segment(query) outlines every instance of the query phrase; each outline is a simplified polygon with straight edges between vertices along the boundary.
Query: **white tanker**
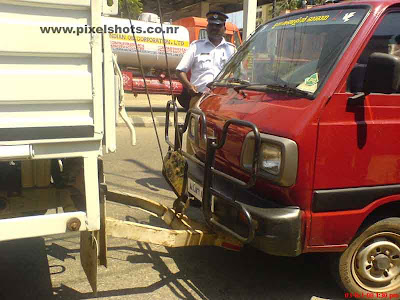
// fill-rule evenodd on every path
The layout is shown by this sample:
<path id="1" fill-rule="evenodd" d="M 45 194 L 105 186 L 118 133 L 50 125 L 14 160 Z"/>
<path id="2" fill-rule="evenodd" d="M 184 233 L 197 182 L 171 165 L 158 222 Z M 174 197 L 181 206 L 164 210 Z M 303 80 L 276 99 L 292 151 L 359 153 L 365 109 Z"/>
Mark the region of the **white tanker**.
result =
<path id="1" fill-rule="evenodd" d="M 134 28 L 137 45 L 143 67 L 146 69 L 167 70 L 164 46 L 161 31 L 161 27 L 159 23 L 132 20 L 132 25 Z M 103 24 L 106 28 L 110 36 L 112 49 L 117 56 L 118 64 L 123 67 L 129 67 L 138 68 L 139 66 L 134 39 L 131 29 L 131 24 L 129 19 L 116 18 L 110 17 L 103 17 Z M 181 26 L 167 24 L 163 23 L 163 28 L 168 57 L 168 64 L 170 69 L 175 69 L 189 45 L 189 32 L 185 27 Z"/>

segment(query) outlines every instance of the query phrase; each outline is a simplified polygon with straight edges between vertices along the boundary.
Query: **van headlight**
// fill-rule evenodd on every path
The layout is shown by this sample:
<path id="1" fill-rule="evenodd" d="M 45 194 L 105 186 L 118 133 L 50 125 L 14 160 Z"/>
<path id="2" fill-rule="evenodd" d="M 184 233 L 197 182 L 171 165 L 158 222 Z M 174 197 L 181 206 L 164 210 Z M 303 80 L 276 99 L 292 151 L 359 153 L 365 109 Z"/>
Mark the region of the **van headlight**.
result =
<path id="1" fill-rule="evenodd" d="M 258 175 L 282 186 L 290 186 L 296 183 L 298 163 L 298 152 L 297 145 L 293 140 L 262 133 L 260 134 L 261 140 L 260 152 L 258 164 L 259 165 Z M 253 132 L 250 132 L 246 137 L 242 148 L 241 159 L 241 167 L 246 171 L 251 172 L 253 160 L 255 141 Z"/>
<path id="2" fill-rule="evenodd" d="M 200 122 L 200 116 L 196 114 L 192 114 L 189 118 L 188 127 L 188 136 L 189 138 L 196 147 L 200 147 L 199 146 L 205 137 L 204 138 L 205 133 L 201 135 L 202 128 Z M 205 142 L 202 143 L 205 144 Z"/>
<path id="3" fill-rule="evenodd" d="M 259 167 L 263 170 L 274 175 L 278 175 L 280 171 L 281 167 L 282 155 L 281 149 L 279 146 L 271 144 L 266 143 L 262 143 L 261 146 L 260 156 L 259 161 Z"/>

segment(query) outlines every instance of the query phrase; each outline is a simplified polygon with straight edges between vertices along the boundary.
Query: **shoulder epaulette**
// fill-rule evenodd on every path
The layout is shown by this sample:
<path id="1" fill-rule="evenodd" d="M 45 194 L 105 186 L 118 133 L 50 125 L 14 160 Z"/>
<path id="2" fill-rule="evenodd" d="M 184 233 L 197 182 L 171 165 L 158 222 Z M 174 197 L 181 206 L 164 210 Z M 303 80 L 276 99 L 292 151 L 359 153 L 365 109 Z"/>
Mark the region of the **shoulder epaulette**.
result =
<path id="1" fill-rule="evenodd" d="M 200 42 L 204 42 L 204 39 L 197 39 L 199 40 L 195 40 L 191 42 L 191 44 L 195 44 Z"/>
<path id="2" fill-rule="evenodd" d="M 236 48 L 235 44 L 234 44 L 230 42 L 226 42 L 226 43 L 235 48 Z"/>

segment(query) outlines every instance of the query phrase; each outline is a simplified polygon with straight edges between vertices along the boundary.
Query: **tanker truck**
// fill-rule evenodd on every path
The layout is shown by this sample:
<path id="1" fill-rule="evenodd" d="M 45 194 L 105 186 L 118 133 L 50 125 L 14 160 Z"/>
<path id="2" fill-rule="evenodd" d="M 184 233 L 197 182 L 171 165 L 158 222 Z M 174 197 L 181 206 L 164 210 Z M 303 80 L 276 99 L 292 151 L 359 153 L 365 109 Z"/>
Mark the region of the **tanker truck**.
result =
<path id="1" fill-rule="evenodd" d="M 141 72 L 138 56 L 135 44 L 136 38 L 136 43 L 146 80 L 147 89 L 149 94 L 158 94 L 171 95 L 176 98 L 182 107 L 186 108 L 189 102 L 190 96 L 177 77 L 175 73 L 175 69 L 192 41 L 206 38 L 207 34 L 206 30 L 207 22 L 206 18 L 188 17 L 177 20 L 172 23 L 164 23 L 161 29 L 158 16 L 154 14 L 144 13 L 139 16 L 139 20 L 132 20 L 120 18 L 108 17 L 103 17 L 103 24 L 110 28 L 115 28 L 115 32 L 110 33 L 110 37 L 112 50 L 117 56 L 117 60 L 123 76 L 124 82 L 124 91 L 133 93 L 135 95 L 147 93 Z M 237 26 L 231 23 L 226 23 L 226 28 L 225 39 L 233 43 L 238 47 L 242 42 Z M 164 31 L 164 35 L 166 50 L 168 58 L 168 67 L 165 57 L 165 52 L 162 31 Z M 171 85 L 169 78 L 168 69 L 169 67 L 171 78 Z M 135 33 L 135 38 L 133 36 L 131 30 L 131 26 Z"/>
<path id="2" fill-rule="evenodd" d="M 165 31 L 164 35 L 168 59 L 168 66 L 172 72 L 178 64 L 189 45 L 189 34 L 187 29 L 182 26 L 175 26 L 164 23 L 162 30 L 159 23 L 125 19 L 119 18 L 107 17 L 103 19 L 104 24 L 110 27 L 129 29 L 121 33 L 110 33 L 110 37 L 112 50 L 117 56 L 117 60 L 122 72 L 124 80 L 124 90 L 133 92 L 135 94 L 146 93 L 135 45 L 138 49 L 148 88 L 149 94 L 170 94 L 170 86 L 167 71 L 167 63 L 165 57 L 165 53 L 161 30 Z M 182 92 L 182 84 L 175 77 L 172 81 L 172 95 L 180 95 Z M 135 32 L 136 44 L 133 35 L 130 31 L 131 27 L 131 21 Z"/>

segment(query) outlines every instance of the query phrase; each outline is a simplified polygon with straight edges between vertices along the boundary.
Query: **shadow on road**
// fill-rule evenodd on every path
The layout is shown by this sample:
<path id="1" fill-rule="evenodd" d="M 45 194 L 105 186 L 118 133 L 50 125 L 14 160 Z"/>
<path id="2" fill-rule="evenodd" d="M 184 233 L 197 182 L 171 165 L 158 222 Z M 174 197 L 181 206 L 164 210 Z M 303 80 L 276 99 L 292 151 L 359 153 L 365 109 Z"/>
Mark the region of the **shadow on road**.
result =
<path id="1" fill-rule="evenodd" d="M 6 242 L 2 242 L 0 249 L 0 300 L 13 300 L 26 299 L 33 300 L 52 299 L 52 286 L 50 278 L 50 274 L 44 240 L 40 238 L 29 239 Z"/>
<path id="2" fill-rule="evenodd" d="M 159 281 L 147 286 L 114 290 L 99 291 L 97 297 L 108 299 L 118 296 L 148 294 L 167 287 L 177 298 L 186 299 L 247 299 L 308 300 L 313 296 L 318 296 L 330 299 L 343 299 L 343 294 L 335 284 L 329 273 L 326 257 L 321 255 L 306 255 L 296 258 L 287 258 L 270 256 L 253 249 L 247 249 L 241 252 L 232 252 L 227 250 L 210 247 L 194 248 L 180 248 L 169 249 L 167 254 L 152 250 L 149 245 L 138 243 L 138 248 L 130 249 L 138 253 L 126 257 L 131 264 L 152 264 L 154 269 L 159 273 Z M 80 293 L 66 286 L 62 286 L 54 291 L 56 299 L 68 299 L 73 300 L 94 298 L 92 293 Z M 172 272 L 162 259 L 169 256 L 180 269 L 176 272 Z"/>
<path id="3" fill-rule="evenodd" d="M 171 189 L 163 177 L 149 177 L 139 179 L 135 180 L 135 178 L 112 173 L 108 172 L 103 173 L 106 175 L 110 175 L 122 178 L 124 179 L 133 180 L 137 183 L 151 191 L 158 191 L 161 189 L 170 191 Z M 124 187 L 129 189 L 129 186 Z M 160 172 L 159 176 L 160 176 L 161 172 Z M 111 184 L 114 185 L 114 183 Z M 151 173 L 153 172 L 148 172 Z"/>
<path id="4" fill-rule="evenodd" d="M 57 299 L 72 300 L 121 297 L 121 299 L 140 299 L 152 297 L 159 299 L 163 295 L 174 295 L 171 299 L 249 300 L 265 299 L 284 300 L 308 300 L 313 296 L 331 299 L 343 299 L 344 294 L 339 289 L 329 273 L 328 256 L 320 254 L 308 254 L 293 258 L 271 256 L 246 246 L 241 252 L 235 252 L 215 247 L 203 247 L 165 248 L 144 243 L 110 238 L 108 251 L 109 269 L 99 268 L 99 291 L 96 296 L 91 292 L 80 266 L 79 251 L 79 235 L 49 239 L 40 238 L 3 242 L 0 251 L 0 300 L 36 300 Z M 158 218 L 151 217 L 147 220 L 152 225 L 160 226 Z M 134 215 L 126 217 L 129 221 L 141 221 Z M 121 206 L 125 216 L 130 213 Z"/>
<path id="5" fill-rule="evenodd" d="M 156 178 L 152 177 L 154 178 L 144 178 L 136 180 L 136 184 L 137 183 L 147 188 L 152 191 L 158 191 L 161 189 L 168 190 L 172 190 L 166 182 L 164 178 Z"/>

